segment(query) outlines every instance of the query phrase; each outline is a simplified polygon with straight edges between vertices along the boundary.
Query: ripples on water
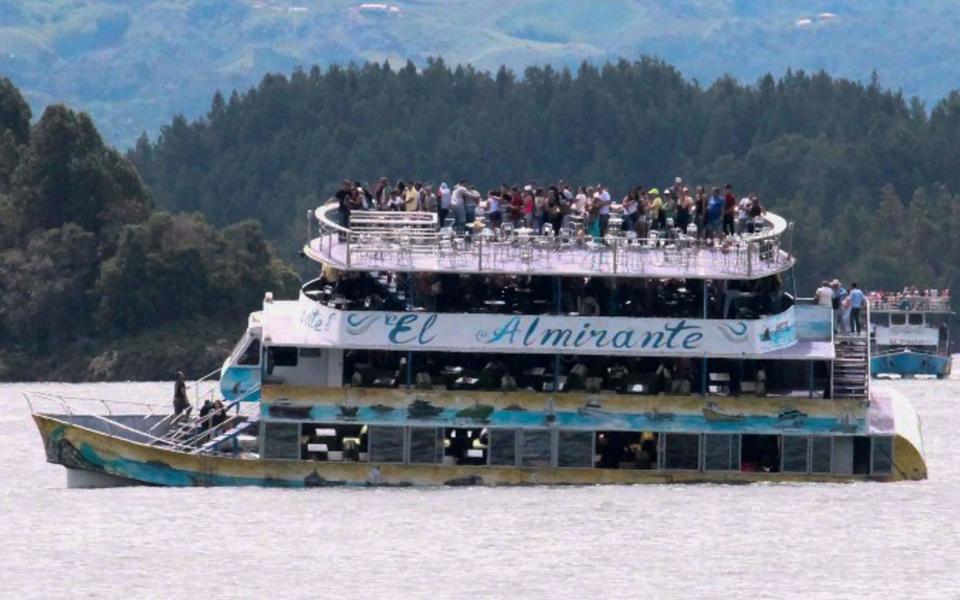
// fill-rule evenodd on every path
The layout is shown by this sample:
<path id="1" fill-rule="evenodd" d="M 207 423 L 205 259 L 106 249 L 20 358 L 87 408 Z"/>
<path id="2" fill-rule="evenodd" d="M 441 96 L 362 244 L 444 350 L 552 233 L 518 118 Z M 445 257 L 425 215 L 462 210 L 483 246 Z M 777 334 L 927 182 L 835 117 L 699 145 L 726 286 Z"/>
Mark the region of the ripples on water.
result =
<path id="1" fill-rule="evenodd" d="M 119 488 L 98 490 L 66 490 L 64 469 L 48 464 L 20 393 L 25 389 L 59 390 L 77 396 L 169 398 L 171 384 L 0 385 L 0 536 L 0 596 L 15 598 L 86 597 L 200 597 L 355 598 L 382 597 L 447 598 L 530 597 L 677 598 L 731 596 L 829 598 L 866 596 L 960 598 L 960 468 L 954 440 L 960 427 L 957 407 L 960 381 L 884 382 L 911 397 L 923 417 L 930 480 L 897 484 L 787 484 L 597 487 L 571 488 L 304 490 Z"/>

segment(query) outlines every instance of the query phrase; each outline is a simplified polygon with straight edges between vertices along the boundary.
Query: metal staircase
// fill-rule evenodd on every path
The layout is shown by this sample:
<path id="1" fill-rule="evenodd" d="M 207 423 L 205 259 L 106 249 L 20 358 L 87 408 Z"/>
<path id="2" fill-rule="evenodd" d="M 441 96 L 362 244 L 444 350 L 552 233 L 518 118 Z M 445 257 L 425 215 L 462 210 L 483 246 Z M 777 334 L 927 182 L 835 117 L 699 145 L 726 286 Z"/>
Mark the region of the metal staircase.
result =
<path id="1" fill-rule="evenodd" d="M 259 386 L 255 386 L 222 408 L 222 423 L 215 425 L 215 413 L 211 412 L 202 417 L 187 413 L 173 418 L 168 430 L 164 435 L 154 439 L 152 445 L 162 446 L 190 453 L 206 453 L 215 452 L 224 442 L 236 439 L 240 435 L 246 433 L 259 422 L 259 403 L 244 403 L 246 399 L 259 391 Z M 242 409 L 247 404 L 252 408 L 244 415 Z"/>
<path id="2" fill-rule="evenodd" d="M 835 352 L 836 356 L 832 364 L 831 384 L 832 388 L 832 397 L 836 399 L 857 399 L 867 402 L 869 395 L 869 338 L 864 335 L 835 335 L 834 340 Z"/>

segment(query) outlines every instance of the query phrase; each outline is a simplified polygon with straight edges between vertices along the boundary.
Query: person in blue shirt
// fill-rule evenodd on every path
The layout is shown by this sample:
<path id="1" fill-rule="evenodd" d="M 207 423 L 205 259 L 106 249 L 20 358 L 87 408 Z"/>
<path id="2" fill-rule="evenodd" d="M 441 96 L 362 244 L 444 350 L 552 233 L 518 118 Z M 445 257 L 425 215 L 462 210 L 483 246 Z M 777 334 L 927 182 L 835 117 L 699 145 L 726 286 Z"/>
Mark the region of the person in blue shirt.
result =
<path id="1" fill-rule="evenodd" d="M 857 335 L 861 334 L 860 316 L 861 310 L 867 302 L 865 295 L 859 288 L 856 282 L 852 282 L 849 296 L 851 305 L 850 320 L 852 333 Z"/>
<path id="2" fill-rule="evenodd" d="M 720 189 L 714 186 L 713 192 L 707 204 L 706 209 L 705 229 L 706 237 L 713 237 L 719 233 L 724 205 L 724 200 L 720 195 Z"/>
<path id="3" fill-rule="evenodd" d="M 843 288 L 839 280 L 835 279 L 830 282 L 830 287 L 833 293 L 832 304 L 834 315 L 834 322 L 835 330 L 840 333 L 845 333 L 846 329 L 843 317 L 843 311 L 842 304 L 847 295 L 847 290 Z"/>

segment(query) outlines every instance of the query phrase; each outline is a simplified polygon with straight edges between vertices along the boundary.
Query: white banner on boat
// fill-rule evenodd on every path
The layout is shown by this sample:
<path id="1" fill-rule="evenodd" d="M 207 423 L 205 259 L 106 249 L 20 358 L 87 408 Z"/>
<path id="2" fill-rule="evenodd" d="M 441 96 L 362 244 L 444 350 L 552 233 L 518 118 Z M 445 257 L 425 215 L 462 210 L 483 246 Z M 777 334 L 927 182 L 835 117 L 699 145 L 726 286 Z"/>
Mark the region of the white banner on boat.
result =
<path id="1" fill-rule="evenodd" d="M 436 351 L 458 351 L 500 353 L 533 353 L 716 356 L 760 356 L 768 352 L 793 345 L 798 338 L 794 308 L 776 315 L 756 320 L 721 320 L 535 315 L 459 314 L 338 310 L 303 299 L 298 323 L 294 324 L 288 319 L 268 319 L 264 333 L 268 344 L 325 347 Z M 283 331 L 292 326 L 299 331 Z"/>
<path id="2" fill-rule="evenodd" d="M 937 346 L 939 333 L 938 328 L 919 325 L 886 326 L 876 326 L 876 342 L 878 346 Z"/>

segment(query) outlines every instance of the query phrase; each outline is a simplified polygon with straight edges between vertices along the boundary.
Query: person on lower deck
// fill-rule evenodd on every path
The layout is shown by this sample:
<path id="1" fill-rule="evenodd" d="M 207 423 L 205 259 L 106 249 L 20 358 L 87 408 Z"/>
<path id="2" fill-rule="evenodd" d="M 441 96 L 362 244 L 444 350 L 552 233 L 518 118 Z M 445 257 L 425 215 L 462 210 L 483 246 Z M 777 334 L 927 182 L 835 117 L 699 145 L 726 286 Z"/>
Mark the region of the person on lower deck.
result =
<path id="1" fill-rule="evenodd" d="M 174 414 L 178 415 L 187 411 L 190 407 L 189 400 L 188 402 L 185 381 L 185 376 L 182 371 L 178 371 L 176 380 L 173 400 Z"/>
<path id="2" fill-rule="evenodd" d="M 857 335 L 861 334 L 860 316 L 862 308 L 867 301 L 865 296 L 858 286 L 857 282 L 852 282 L 849 297 L 851 306 L 850 311 L 850 320 L 851 332 Z"/>

